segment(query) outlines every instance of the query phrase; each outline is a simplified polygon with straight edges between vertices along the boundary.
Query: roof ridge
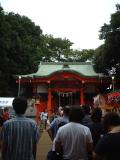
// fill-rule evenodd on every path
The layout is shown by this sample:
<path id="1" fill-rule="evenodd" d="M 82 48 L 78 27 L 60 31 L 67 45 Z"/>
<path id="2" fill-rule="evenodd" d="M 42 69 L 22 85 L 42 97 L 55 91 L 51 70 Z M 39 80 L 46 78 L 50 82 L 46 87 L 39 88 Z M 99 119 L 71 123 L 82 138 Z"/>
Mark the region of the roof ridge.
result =
<path id="1" fill-rule="evenodd" d="M 39 66 L 40 65 L 62 65 L 66 64 L 71 65 L 94 65 L 90 62 L 40 62 Z"/>

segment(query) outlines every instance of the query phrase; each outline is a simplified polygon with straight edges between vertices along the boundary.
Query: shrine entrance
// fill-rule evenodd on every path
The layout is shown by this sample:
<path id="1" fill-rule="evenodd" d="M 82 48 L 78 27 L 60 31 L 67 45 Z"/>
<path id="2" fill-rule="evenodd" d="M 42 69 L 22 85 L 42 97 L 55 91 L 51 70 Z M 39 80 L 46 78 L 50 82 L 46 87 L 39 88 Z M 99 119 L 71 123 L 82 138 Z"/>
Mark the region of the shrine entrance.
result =
<path id="1" fill-rule="evenodd" d="M 53 98 L 56 102 L 57 106 L 62 106 L 63 107 L 67 105 L 71 105 L 69 106 L 74 105 L 79 105 L 79 101 L 80 93 L 78 92 L 71 92 L 73 91 L 66 92 L 62 91 L 64 92 L 54 92 L 52 93 L 54 98 Z"/>
<path id="2" fill-rule="evenodd" d="M 59 92 L 59 106 L 63 106 L 63 107 L 67 105 L 70 105 L 70 107 L 73 103 L 73 97 L 72 92 Z"/>

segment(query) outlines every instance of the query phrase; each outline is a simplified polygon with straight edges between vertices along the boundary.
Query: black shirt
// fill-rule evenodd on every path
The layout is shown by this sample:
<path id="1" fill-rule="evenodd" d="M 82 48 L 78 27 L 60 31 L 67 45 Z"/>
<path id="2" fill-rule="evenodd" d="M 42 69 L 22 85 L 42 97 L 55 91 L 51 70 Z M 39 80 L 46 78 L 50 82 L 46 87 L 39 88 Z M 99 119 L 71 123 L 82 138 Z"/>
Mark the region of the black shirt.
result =
<path id="1" fill-rule="evenodd" d="M 120 160 L 120 132 L 116 133 L 109 133 L 103 136 L 103 138 L 101 138 L 96 146 L 95 151 L 95 153 L 102 157 L 103 157 L 107 160 Z"/>
<path id="2" fill-rule="evenodd" d="M 103 125 L 102 123 L 94 123 L 93 121 L 93 123 L 89 125 L 89 126 L 92 136 L 94 147 L 96 145 L 99 140 L 102 134 L 103 136 L 104 132 Z"/>

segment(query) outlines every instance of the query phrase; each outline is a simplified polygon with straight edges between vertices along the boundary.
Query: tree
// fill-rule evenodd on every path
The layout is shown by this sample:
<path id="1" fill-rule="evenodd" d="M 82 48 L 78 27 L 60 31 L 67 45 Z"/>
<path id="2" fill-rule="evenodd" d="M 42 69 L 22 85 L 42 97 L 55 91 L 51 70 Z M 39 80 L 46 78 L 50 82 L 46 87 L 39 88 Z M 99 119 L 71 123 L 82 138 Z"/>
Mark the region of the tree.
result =
<path id="1" fill-rule="evenodd" d="M 73 57 L 74 61 L 81 62 L 86 62 L 87 61 L 92 62 L 94 58 L 94 50 L 92 49 L 86 50 L 88 49 L 84 49 L 80 51 L 76 50 L 74 51 L 76 52 L 72 55 L 76 55 Z"/>
<path id="2" fill-rule="evenodd" d="M 106 71 L 106 69 L 111 69 L 111 67 L 115 67 L 117 70 L 118 73 L 120 69 L 120 38 L 120 6 L 118 3 L 116 6 L 117 11 L 113 14 L 111 16 L 110 24 L 105 24 L 101 27 L 100 34 L 100 39 L 104 39 L 105 41 L 104 46 L 102 46 L 102 53 L 100 48 L 97 49 L 97 52 L 95 60 L 96 66 L 101 66 L 98 70 L 99 72 L 104 70 L 105 73 Z M 102 60 L 102 61 L 99 60 L 103 59 Z"/>
<path id="3" fill-rule="evenodd" d="M 96 72 L 106 73 L 104 72 L 108 70 L 105 70 L 106 67 L 107 69 L 107 65 L 108 64 L 104 63 L 104 59 L 105 49 L 104 47 L 106 46 L 102 45 L 98 47 L 95 51 L 95 56 L 94 61 L 95 67 L 94 65 Z"/>
<path id="4" fill-rule="evenodd" d="M 45 44 L 44 49 L 44 53 L 43 51 L 44 55 L 42 61 L 57 62 L 65 61 L 68 56 L 69 56 L 70 48 L 73 43 L 68 40 L 69 39 L 63 38 L 65 39 L 59 38 L 55 38 L 51 35 L 45 35 L 44 38 L 45 43 L 43 44 Z"/>
<path id="5" fill-rule="evenodd" d="M 40 60 L 41 56 L 39 51 L 42 50 L 42 40 L 43 38 L 42 31 L 39 26 L 37 26 L 28 18 L 24 16 L 20 16 L 19 14 L 9 13 L 5 13 L 1 6 L 0 9 L 0 58 L 0 80 L 1 78 L 0 86 L 1 90 L 0 91 L 0 95 L 3 96 L 5 95 L 10 96 L 14 95 L 15 83 L 13 83 L 13 75 L 18 74 L 27 74 L 36 71 L 37 64 Z M 39 56 L 39 61 L 38 59 Z"/>

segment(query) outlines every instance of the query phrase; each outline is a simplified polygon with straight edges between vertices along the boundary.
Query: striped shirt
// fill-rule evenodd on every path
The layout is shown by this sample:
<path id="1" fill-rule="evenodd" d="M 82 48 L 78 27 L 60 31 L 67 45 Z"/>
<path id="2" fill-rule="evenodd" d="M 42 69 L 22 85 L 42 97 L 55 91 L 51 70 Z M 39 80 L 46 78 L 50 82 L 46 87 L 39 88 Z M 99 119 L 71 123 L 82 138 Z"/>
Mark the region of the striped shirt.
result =
<path id="1" fill-rule="evenodd" d="M 57 131 L 59 127 L 60 123 L 64 122 L 67 123 L 69 122 L 69 120 L 67 116 L 62 116 L 64 117 L 59 117 L 54 119 L 51 123 L 49 127 L 51 129 L 52 133 L 52 139 L 53 141 L 57 133 Z"/>
<path id="2" fill-rule="evenodd" d="M 5 157 L 4 160 L 34 160 L 33 151 L 33 144 L 34 146 L 37 142 L 39 133 L 38 132 L 38 128 L 35 122 L 31 119 L 22 116 L 18 116 L 15 118 L 11 119 L 7 121 L 3 124 L 3 128 L 1 134 L 1 139 L 6 145 L 7 143 L 7 149 L 5 153 Z"/>

